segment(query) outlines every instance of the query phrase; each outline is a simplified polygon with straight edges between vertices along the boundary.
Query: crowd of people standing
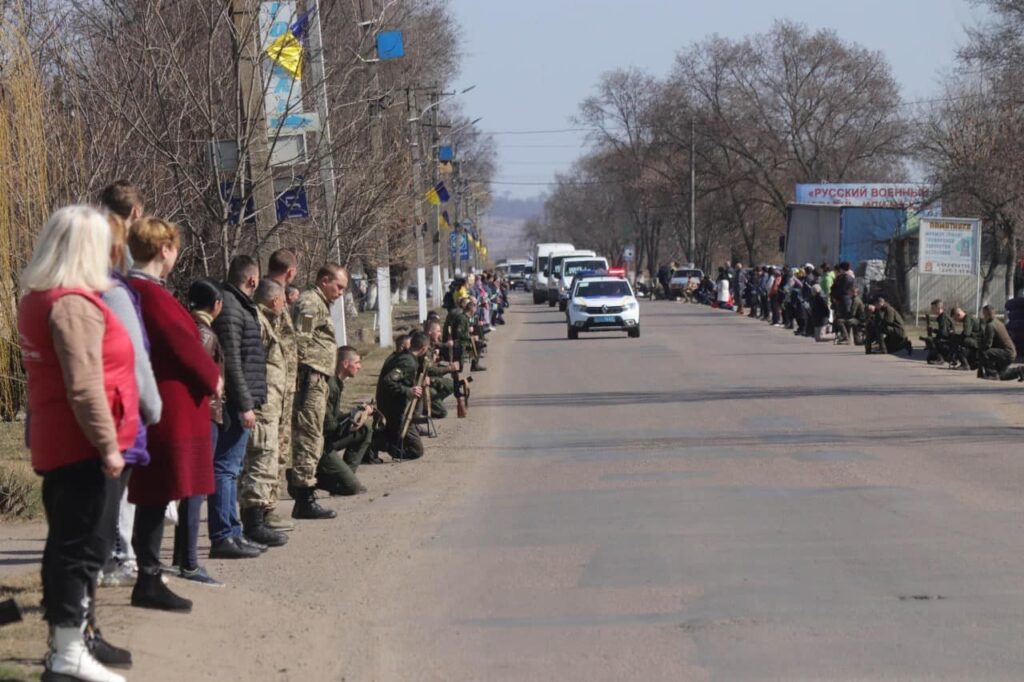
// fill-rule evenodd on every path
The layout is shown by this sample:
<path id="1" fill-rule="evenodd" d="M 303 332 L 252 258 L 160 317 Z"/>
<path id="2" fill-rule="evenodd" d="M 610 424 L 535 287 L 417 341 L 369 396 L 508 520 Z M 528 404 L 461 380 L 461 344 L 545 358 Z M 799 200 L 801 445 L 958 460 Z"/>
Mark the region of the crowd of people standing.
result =
<path id="1" fill-rule="evenodd" d="M 492 273 L 454 283 L 447 320 L 431 319 L 400 343 L 381 369 L 374 402 L 343 405 L 344 383 L 361 372 L 361 356 L 353 346 L 337 346 L 330 306 L 344 295 L 350 279 L 344 266 L 326 262 L 303 292 L 295 287 L 299 261 L 289 249 L 274 251 L 263 274 L 257 261 L 242 254 L 232 259 L 224 282 L 198 278 L 179 301 L 167 284 L 182 246 L 176 225 L 145 214 L 141 193 L 123 180 L 104 189 L 98 207 L 76 205 L 58 209 L 41 229 L 31 260 L 21 275 L 18 323 L 28 390 L 26 438 L 34 469 L 41 475 L 48 530 L 42 565 L 44 619 L 50 627 L 44 679 L 119 682 L 126 678 L 110 669 L 131 666 L 131 653 L 106 641 L 95 610 L 97 585 L 132 585 L 131 606 L 188 613 L 193 603 L 172 590 L 167 575 L 207 586 L 222 585 L 199 560 L 202 502 L 207 501 L 209 559 L 255 559 L 272 548 L 286 545 L 295 520 L 325 520 L 337 514 L 318 503 L 318 490 L 341 496 L 366 492 L 356 475 L 359 465 L 421 458 L 423 429 L 446 414 L 444 398 L 455 396 L 460 416 L 467 414 L 468 380 L 463 359 L 477 372 L 486 346 L 484 335 L 503 322 L 504 286 Z M 168 518 L 176 524 L 170 565 L 161 561 L 164 526 Z M 289 517 L 279 512 L 283 486 L 294 502 Z"/>

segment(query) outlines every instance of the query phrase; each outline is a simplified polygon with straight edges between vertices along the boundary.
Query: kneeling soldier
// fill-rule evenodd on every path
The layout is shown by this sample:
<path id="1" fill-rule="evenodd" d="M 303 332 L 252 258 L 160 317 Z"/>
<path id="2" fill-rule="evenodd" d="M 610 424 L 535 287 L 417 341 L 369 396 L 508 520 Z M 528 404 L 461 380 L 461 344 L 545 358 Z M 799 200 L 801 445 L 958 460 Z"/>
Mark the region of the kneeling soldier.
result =
<path id="1" fill-rule="evenodd" d="M 412 334 L 409 350 L 394 352 L 385 362 L 378 381 L 376 392 L 377 406 L 387 423 L 380 435 L 378 450 L 386 451 L 394 458 L 399 460 L 416 459 L 423 455 L 423 445 L 417 429 L 405 424 L 405 413 L 410 401 L 419 401 L 425 393 L 420 383 L 421 361 L 428 349 L 429 341 L 426 335 L 421 332 Z"/>
<path id="2" fill-rule="evenodd" d="M 273 491 L 279 476 L 279 427 L 288 376 L 282 345 L 276 333 L 277 318 L 284 313 L 286 303 L 284 286 L 266 277 L 261 280 L 254 294 L 261 339 L 266 356 L 267 399 L 255 410 L 256 422 L 248 442 L 239 484 L 239 500 L 244 534 L 249 540 L 269 546 L 281 546 L 287 542 L 287 536 L 266 526 L 265 514 L 274 504 Z"/>
<path id="3" fill-rule="evenodd" d="M 997 319 L 991 306 L 987 305 L 982 308 L 984 324 L 983 334 L 978 355 L 978 377 L 983 378 L 1009 380 L 1021 378 L 1020 367 L 1009 368 L 1016 356 L 1016 348 L 1005 327 L 1001 321 Z"/>
<path id="4" fill-rule="evenodd" d="M 355 473 L 370 448 L 373 431 L 373 418 L 374 408 L 369 404 L 346 410 L 341 402 L 345 380 L 355 377 L 361 371 L 361 356 L 352 346 L 341 346 L 337 352 L 337 370 L 328 383 L 328 403 L 324 426 L 324 452 L 317 467 L 317 488 L 334 495 L 353 495 L 365 492 L 366 488 L 358 480 Z"/>
<path id="5" fill-rule="evenodd" d="M 935 365 L 946 364 L 952 360 L 951 341 L 954 334 L 954 325 L 952 320 L 945 310 L 944 303 L 941 299 L 937 299 L 931 303 L 931 314 L 936 316 L 933 328 L 929 328 L 929 337 L 924 339 L 928 352 L 927 363 Z"/>
<path id="6" fill-rule="evenodd" d="M 443 403 L 445 399 L 455 393 L 455 388 L 452 371 L 458 371 L 458 364 L 455 360 L 448 366 L 441 364 L 441 348 L 442 330 L 440 321 L 436 319 L 428 319 L 424 324 L 424 332 L 430 340 L 430 348 L 426 355 L 427 374 L 429 379 L 431 406 L 431 414 L 433 418 L 441 419 L 447 417 L 447 411 Z"/>

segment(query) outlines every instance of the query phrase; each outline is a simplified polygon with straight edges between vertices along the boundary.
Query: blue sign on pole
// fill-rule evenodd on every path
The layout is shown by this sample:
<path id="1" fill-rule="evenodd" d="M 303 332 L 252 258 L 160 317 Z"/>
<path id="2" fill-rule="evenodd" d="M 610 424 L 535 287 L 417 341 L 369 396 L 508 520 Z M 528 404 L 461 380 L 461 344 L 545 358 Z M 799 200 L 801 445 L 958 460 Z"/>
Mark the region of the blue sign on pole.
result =
<path id="1" fill-rule="evenodd" d="M 303 186 L 299 186 L 288 189 L 279 196 L 276 201 L 277 220 L 283 220 L 293 218 L 301 219 L 309 217 L 309 211 L 307 198 L 305 190 Z"/>
<path id="2" fill-rule="evenodd" d="M 469 241 L 466 234 L 460 234 L 460 260 L 465 261 L 470 259 Z"/>
<path id="3" fill-rule="evenodd" d="M 242 197 L 229 196 L 234 186 L 233 181 L 223 181 L 220 187 L 222 198 L 228 201 L 228 224 L 234 225 L 238 225 L 242 209 Z M 246 217 L 245 224 L 255 224 L 255 210 L 253 197 L 249 196 L 246 201 L 245 206 Z"/>
<path id="4" fill-rule="evenodd" d="M 404 57 L 404 48 L 403 35 L 401 31 L 384 31 L 377 34 L 377 56 L 381 61 Z"/>
<path id="5" fill-rule="evenodd" d="M 449 237 L 449 254 L 451 258 L 455 258 L 458 253 L 459 249 L 459 243 L 458 239 L 459 235 L 453 231 Z"/>

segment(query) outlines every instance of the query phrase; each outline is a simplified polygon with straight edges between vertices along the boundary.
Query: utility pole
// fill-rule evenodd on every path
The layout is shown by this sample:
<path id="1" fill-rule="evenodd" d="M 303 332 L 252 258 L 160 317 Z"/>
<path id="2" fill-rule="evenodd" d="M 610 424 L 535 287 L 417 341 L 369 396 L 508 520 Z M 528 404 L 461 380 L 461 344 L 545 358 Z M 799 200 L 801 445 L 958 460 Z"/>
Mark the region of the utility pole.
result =
<path id="1" fill-rule="evenodd" d="M 434 259 L 432 276 L 434 297 L 433 302 L 434 308 L 442 307 L 444 282 L 442 277 L 441 266 L 445 241 L 440 219 L 441 207 L 436 206 L 433 213 L 432 235 L 436 238 Z M 437 159 L 437 153 L 440 136 L 438 130 L 438 103 L 440 95 L 439 85 L 435 83 L 430 93 L 431 121 L 431 152 L 430 157 L 432 186 L 436 186 L 439 181 L 439 169 Z"/>
<path id="2" fill-rule="evenodd" d="M 425 226 L 422 205 L 420 174 L 420 161 L 421 157 L 419 139 L 419 111 L 415 107 L 415 93 L 411 88 L 407 88 L 407 118 L 410 126 L 409 135 L 413 210 L 417 263 L 417 283 L 418 317 L 420 323 L 424 322 L 427 316 L 426 275 L 425 265 L 426 261 L 423 228 Z M 416 115 L 412 114 L 415 109 Z"/>
<path id="3" fill-rule="evenodd" d="M 260 63 L 262 57 L 261 34 L 258 21 L 257 0 L 232 0 L 232 12 L 239 48 L 239 70 L 240 102 L 248 140 L 239 139 L 240 168 L 247 169 L 254 205 L 257 236 L 267 235 L 277 223 L 276 199 L 273 184 L 273 173 L 270 164 L 266 122 L 264 111 L 264 80 L 261 76 Z M 279 237 L 275 233 L 266 238 L 266 249 L 273 251 L 280 246 Z M 243 200 L 239 218 L 240 225 L 244 225 L 247 218 Z M 229 254 L 225 251 L 225 269 Z"/>
<path id="4" fill-rule="evenodd" d="M 336 197 L 336 181 L 333 160 L 333 150 L 330 125 L 329 105 L 326 81 L 326 70 L 320 13 L 318 6 L 313 16 L 313 26 L 309 36 L 310 68 L 313 79 L 317 84 L 315 100 L 320 123 L 319 140 L 319 172 L 322 184 L 324 199 L 324 213 L 328 222 L 328 233 L 330 238 L 334 240 L 337 251 L 337 261 L 341 260 L 340 234 L 335 213 Z M 332 306 L 331 315 L 335 325 L 336 342 L 339 347 L 347 344 L 347 328 L 345 314 L 345 296 L 341 296 Z"/>
<path id="5" fill-rule="evenodd" d="M 690 218 L 688 242 L 689 257 L 692 265 L 696 265 L 695 251 L 696 247 L 695 224 L 696 213 L 695 178 L 695 119 L 691 113 L 691 122 L 690 177 Z"/>
<path id="6" fill-rule="evenodd" d="M 392 341 L 392 313 L 390 283 L 390 259 L 387 228 L 382 225 L 377 228 L 379 238 L 376 256 L 377 263 L 376 267 L 379 344 L 381 348 L 391 347 Z M 384 112 L 384 105 L 377 57 L 374 57 L 366 61 L 368 80 L 368 93 L 371 128 L 371 175 L 376 181 L 381 167 L 383 152 L 383 137 L 382 120 Z M 375 0 L 359 0 L 361 20 L 360 25 L 363 30 L 363 44 L 373 45 L 373 38 L 378 17 Z"/>

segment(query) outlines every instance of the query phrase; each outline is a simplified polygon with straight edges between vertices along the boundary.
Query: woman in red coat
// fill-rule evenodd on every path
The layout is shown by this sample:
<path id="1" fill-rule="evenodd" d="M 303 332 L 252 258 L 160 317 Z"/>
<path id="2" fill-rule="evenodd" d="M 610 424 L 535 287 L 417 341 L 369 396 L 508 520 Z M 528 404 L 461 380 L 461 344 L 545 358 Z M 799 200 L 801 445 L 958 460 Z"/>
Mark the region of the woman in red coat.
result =
<path id="1" fill-rule="evenodd" d="M 165 287 L 164 280 L 173 268 L 178 255 L 179 235 L 176 225 L 146 216 L 132 224 L 127 242 L 136 266 L 129 274 L 130 285 L 139 293 L 143 322 L 151 343 L 151 360 L 163 406 L 161 421 L 148 429 L 150 465 L 134 472 L 129 484 L 129 500 L 137 505 L 133 546 L 138 557 L 139 575 L 132 596 L 132 606 L 178 611 L 190 611 L 191 602 L 172 593 L 161 580 L 159 557 L 165 509 L 170 501 L 212 493 L 214 487 L 209 405 L 209 397 L 222 391 L 219 369 L 202 345 L 198 331 L 188 312 Z"/>

